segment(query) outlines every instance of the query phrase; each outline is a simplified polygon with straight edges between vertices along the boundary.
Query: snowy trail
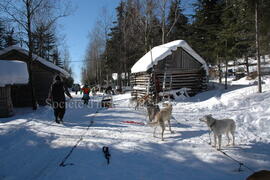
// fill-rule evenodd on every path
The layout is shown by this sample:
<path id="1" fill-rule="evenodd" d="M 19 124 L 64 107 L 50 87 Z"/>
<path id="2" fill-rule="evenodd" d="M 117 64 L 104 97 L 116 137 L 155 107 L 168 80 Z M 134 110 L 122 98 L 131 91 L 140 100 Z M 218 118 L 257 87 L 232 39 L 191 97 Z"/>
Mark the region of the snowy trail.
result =
<path id="1" fill-rule="evenodd" d="M 137 112 L 132 109 L 126 107 L 126 99 L 114 102 L 119 105 L 116 108 L 102 111 L 100 111 L 94 119 L 94 125 L 90 128 L 82 142 L 79 149 L 75 150 L 69 161 L 75 166 L 66 166 L 65 168 L 41 178 L 42 179 L 48 179 L 65 177 L 66 169 L 74 172 L 68 179 L 75 179 L 79 177 L 83 179 L 89 177 L 89 174 L 97 179 L 128 179 L 166 179 L 170 176 L 170 179 L 176 179 L 180 176 L 187 178 L 193 177 L 195 179 L 199 177 L 209 179 L 209 171 L 196 175 L 191 172 L 197 170 L 198 172 L 207 164 L 208 158 L 214 157 L 219 158 L 220 163 L 232 166 L 225 178 L 233 179 L 235 172 L 230 172 L 238 167 L 229 160 L 224 159 L 218 152 L 211 148 L 206 144 L 194 142 L 189 140 L 207 132 L 200 129 L 192 128 L 186 124 L 173 122 L 175 134 L 166 133 L 166 142 L 162 142 L 159 138 L 153 138 L 152 135 L 153 130 L 150 127 L 133 124 L 126 124 L 122 122 L 128 120 L 142 123 L 146 119 L 144 112 Z M 108 167 L 101 151 L 102 146 L 109 146 L 111 151 L 112 157 L 111 163 Z M 221 176 L 219 171 L 214 173 L 211 171 L 212 177 Z M 209 169 L 216 169 L 215 165 L 210 165 Z M 196 148 L 202 150 L 202 152 L 197 152 Z M 85 177 L 77 176 L 82 173 Z M 204 157 L 207 161 L 203 162 Z"/>
<path id="2" fill-rule="evenodd" d="M 54 120 L 53 113 L 50 107 L 41 107 L 34 113 L 29 114 L 25 113 L 16 117 L 16 119 L 8 118 L 9 123 L 0 124 L 1 134 L 0 139 L 1 143 L 0 154 L 0 165 L 1 169 L 0 174 L 0 179 L 20 179 L 35 179 L 44 175 L 46 172 L 56 168 L 59 164 L 60 158 L 64 156 L 65 150 L 62 149 L 68 149 L 85 130 L 84 125 L 88 123 L 86 115 L 93 113 L 94 109 L 89 111 L 89 109 L 77 109 L 75 113 L 67 109 L 64 125 L 55 124 Z M 82 117 L 77 117 L 78 114 L 85 116 Z M 76 97 L 74 101 L 78 100 Z M 26 119 L 24 116 L 27 114 Z"/>
<path id="3" fill-rule="evenodd" d="M 0 168 L 0 179 L 37 179 L 41 180 L 50 179 L 214 179 L 245 179 L 251 172 L 244 167 L 242 172 L 237 172 L 239 165 L 207 144 L 209 140 L 207 126 L 199 121 L 200 117 L 206 114 L 211 114 L 218 118 L 231 117 L 235 119 L 237 124 L 236 147 L 223 147 L 223 151 L 255 170 L 270 167 L 269 141 L 270 137 L 269 128 L 269 116 L 270 88 L 264 87 L 267 91 L 259 95 L 252 93 L 252 87 L 238 87 L 225 91 L 215 90 L 206 92 L 182 102 L 174 104 L 172 126 L 173 134 L 166 130 L 164 135 L 165 141 L 153 137 L 153 129 L 139 123 L 146 123 L 146 116 L 144 110 L 136 111 L 128 106 L 129 94 L 114 96 L 115 107 L 108 109 L 98 109 L 95 103 L 101 99 L 93 100 L 93 107 L 82 106 L 78 108 L 73 105 L 81 99 L 79 95 L 68 102 L 71 106 L 67 109 L 63 125 L 54 123 L 52 111 L 49 107 L 40 107 L 37 112 L 31 113 L 27 110 L 20 112 L 15 117 L 4 119 L 4 123 L 0 123 Z M 107 166 L 102 150 L 102 146 L 109 146 L 111 155 L 111 163 Z M 59 167 L 60 163 L 80 139 L 77 146 L 65 162 L 67 166 Z M 223 146 L 227 141 L 223 138 Z M 95 122 L 89 127 L 91 121 Z"/>

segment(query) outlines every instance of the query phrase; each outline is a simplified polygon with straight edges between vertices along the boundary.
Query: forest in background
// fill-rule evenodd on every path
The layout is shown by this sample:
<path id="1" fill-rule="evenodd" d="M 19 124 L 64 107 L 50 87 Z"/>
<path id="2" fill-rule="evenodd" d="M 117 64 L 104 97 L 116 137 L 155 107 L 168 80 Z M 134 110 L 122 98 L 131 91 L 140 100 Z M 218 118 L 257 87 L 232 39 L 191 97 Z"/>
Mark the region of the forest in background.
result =
<path id="1" fill-rule="evenodd" d="M 89 36 L 89 43 L 85 54 L 84 65 L 82 69 L 82 82 L 89 84 L 106 84 L 107 80 L 112 81 L 112 73 L 117 73 L 120 81 L 124 79 L 124 85 L 129 85 L 130 70 L 134 63 L 153 47 L 162 44 L 179 39 L 186 40 L 191 46 L 198 53 L 206 60 L 208 64 L 216 65 L 240 58 L 255 57 L 259 57 L 258 55 L 270 54 L 270 32 L 269 28 L 270 22 L 270 1 L 264 0 L 196 0 L 191 3 L 187 0 L 121 0 L 115 10 L 115 15 L 110 15 L 106 9 L 102 9 L 102 14 L 96 23 L 95 28 L 91 29 Z"/>

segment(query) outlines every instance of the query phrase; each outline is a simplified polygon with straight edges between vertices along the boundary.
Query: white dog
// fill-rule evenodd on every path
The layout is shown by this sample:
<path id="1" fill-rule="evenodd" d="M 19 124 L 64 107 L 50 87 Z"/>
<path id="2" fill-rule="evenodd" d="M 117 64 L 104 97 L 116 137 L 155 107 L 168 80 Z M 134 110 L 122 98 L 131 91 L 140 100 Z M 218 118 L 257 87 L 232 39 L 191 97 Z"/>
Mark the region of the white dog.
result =
<path id="1" fill-rule="evenodd" d="M 172 112 L 172 104 L 166 104 L 168 103 L 164 104 L 165 106 L 166 107 L 162 109 L 155 115 L 155 119 L 152 122 L 148 123 L 150 126 L 154 126 L 155 128 L 153 134 L 154 138 L 155 136 L 155 132 L 157 127 L 160 126 L 162 130 L 161 135 L 162 142 L 164 140 L 163 136 L 165 128 L 165 123 L 168 123 L 169 129 L 172 134 L 174 132 L 171 129 L 170 121 Z"/>
<path id="2" fill-rule="evenodd" d="M 231 119 L 224 119 L 218 120 L 212 117 L 212 115 L 207 115 L 202 118 L 200 118 L 200 121 L 205 122 L 210 129 L 214 134 L 214 147 L 216 147 L 216 140 L 218 136 L 218 141 L 219 145 L 218 148 L 220 151 L 221 145 L 222 134 L 226 134 L 226 135 L 228 139 L 228 145 L 230 144 L 230 140 L 229 133 L 230 132 L 233 138 L 233 146 L 235 143 L 235 138 L 234 133 L 236 128 L 235 121 Z"/>

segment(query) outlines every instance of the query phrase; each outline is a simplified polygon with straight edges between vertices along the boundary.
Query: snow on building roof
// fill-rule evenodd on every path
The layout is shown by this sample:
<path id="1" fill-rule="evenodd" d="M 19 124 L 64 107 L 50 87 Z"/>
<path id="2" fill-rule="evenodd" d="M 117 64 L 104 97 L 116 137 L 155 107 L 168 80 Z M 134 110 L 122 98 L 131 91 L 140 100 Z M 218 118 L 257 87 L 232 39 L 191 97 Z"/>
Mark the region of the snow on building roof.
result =
<path id="1" fill-rule="evenodd" d="M 25 62 L 14 60 L 0 60 L 0 87 L 5 87 L 6 85 L 21 84 L 27 84 L 29 79 L 28 68 L 27 70 L 27 65 Z"/>
<path id="2" fill-rule="evenodd" d="M 205 69 L 207 74 L 208 74 L 208 67 L 206 63 L 203 58 L 199 55 L 188 45 L 186 41 L 182 40 L 177 40 L 161 45 L 157 46 L 153 48 L 141 58 L 137 61 L 131 69 L 131 73 L 145 72 L 146 71 L 151 68 L 158 63 L 158 61 L 162 60 L 166 57 L 172 54 L 172 51 L 178 50 L 176 49 L 180 47 L 182 48 L 186 51 L 193 57 L 202 64 L 203 68 Z"/>
<path id="3" fill-rule="evenodd" d="M 33 54 L 33 59 L 37 61 L 50 68 L 58 71 L 64 75 L 64 76 L 68 77 L 71 75 L 68 72 L 52 63 L 46 60 L 35 54 Z M 15 50 L 24 54 L 28 56 L 28 51 L 18 46 L 14 45 L 15 46 L 10 46 L 0 51 L 0 55 L 2 55 L 12 50 Z"/>

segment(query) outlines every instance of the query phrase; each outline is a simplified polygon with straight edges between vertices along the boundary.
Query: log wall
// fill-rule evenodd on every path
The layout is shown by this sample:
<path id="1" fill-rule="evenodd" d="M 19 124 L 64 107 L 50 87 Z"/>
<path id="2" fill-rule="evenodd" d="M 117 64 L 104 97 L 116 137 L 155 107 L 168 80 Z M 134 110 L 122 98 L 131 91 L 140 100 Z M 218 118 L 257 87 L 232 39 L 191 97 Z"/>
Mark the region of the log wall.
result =
<path id="1" fill-rule="evenodd" d="M 184 71 L 173 71 L 169 74 L 170 73 L 167 73 L 165 81 L 165 89 L 162 89 L 164 80 L 164 72 L 155 72 L 156 78 L 160 79 L 159 80 L 159 86 L 161 87 L 161 91 L 178 90 L 176 89 L 187 88 L 191 88 L 188 92 L 190 96 L 192 96 L 202 91 L 208 90 L 207 89 L 207 78 L 204 71 L 202 70 L 188 70 Z M 144 72 L 144 73 L 133 74 L 131 82 L 132 86 L 134 87 L 132 93 L 133 96 L 142 96 L 146 94 L 147 94 L 147 90 L 149 87 L 149 93 L 151 94 L 154 92 L 155 88 L 153 80 L 151 80 L 151 75 L 148 73 Z M 172 76 L 172 81 L 171 79 Z"/>
<path id="2" fill-rule="evenodd" d="M 3 118 L 12 116 L 14 114 L 12 102 L 10 92 L 11 92 L 10 87 L 11 86 L 7 86 L 5 87 L 0 87 L 0 118 Z"/>

